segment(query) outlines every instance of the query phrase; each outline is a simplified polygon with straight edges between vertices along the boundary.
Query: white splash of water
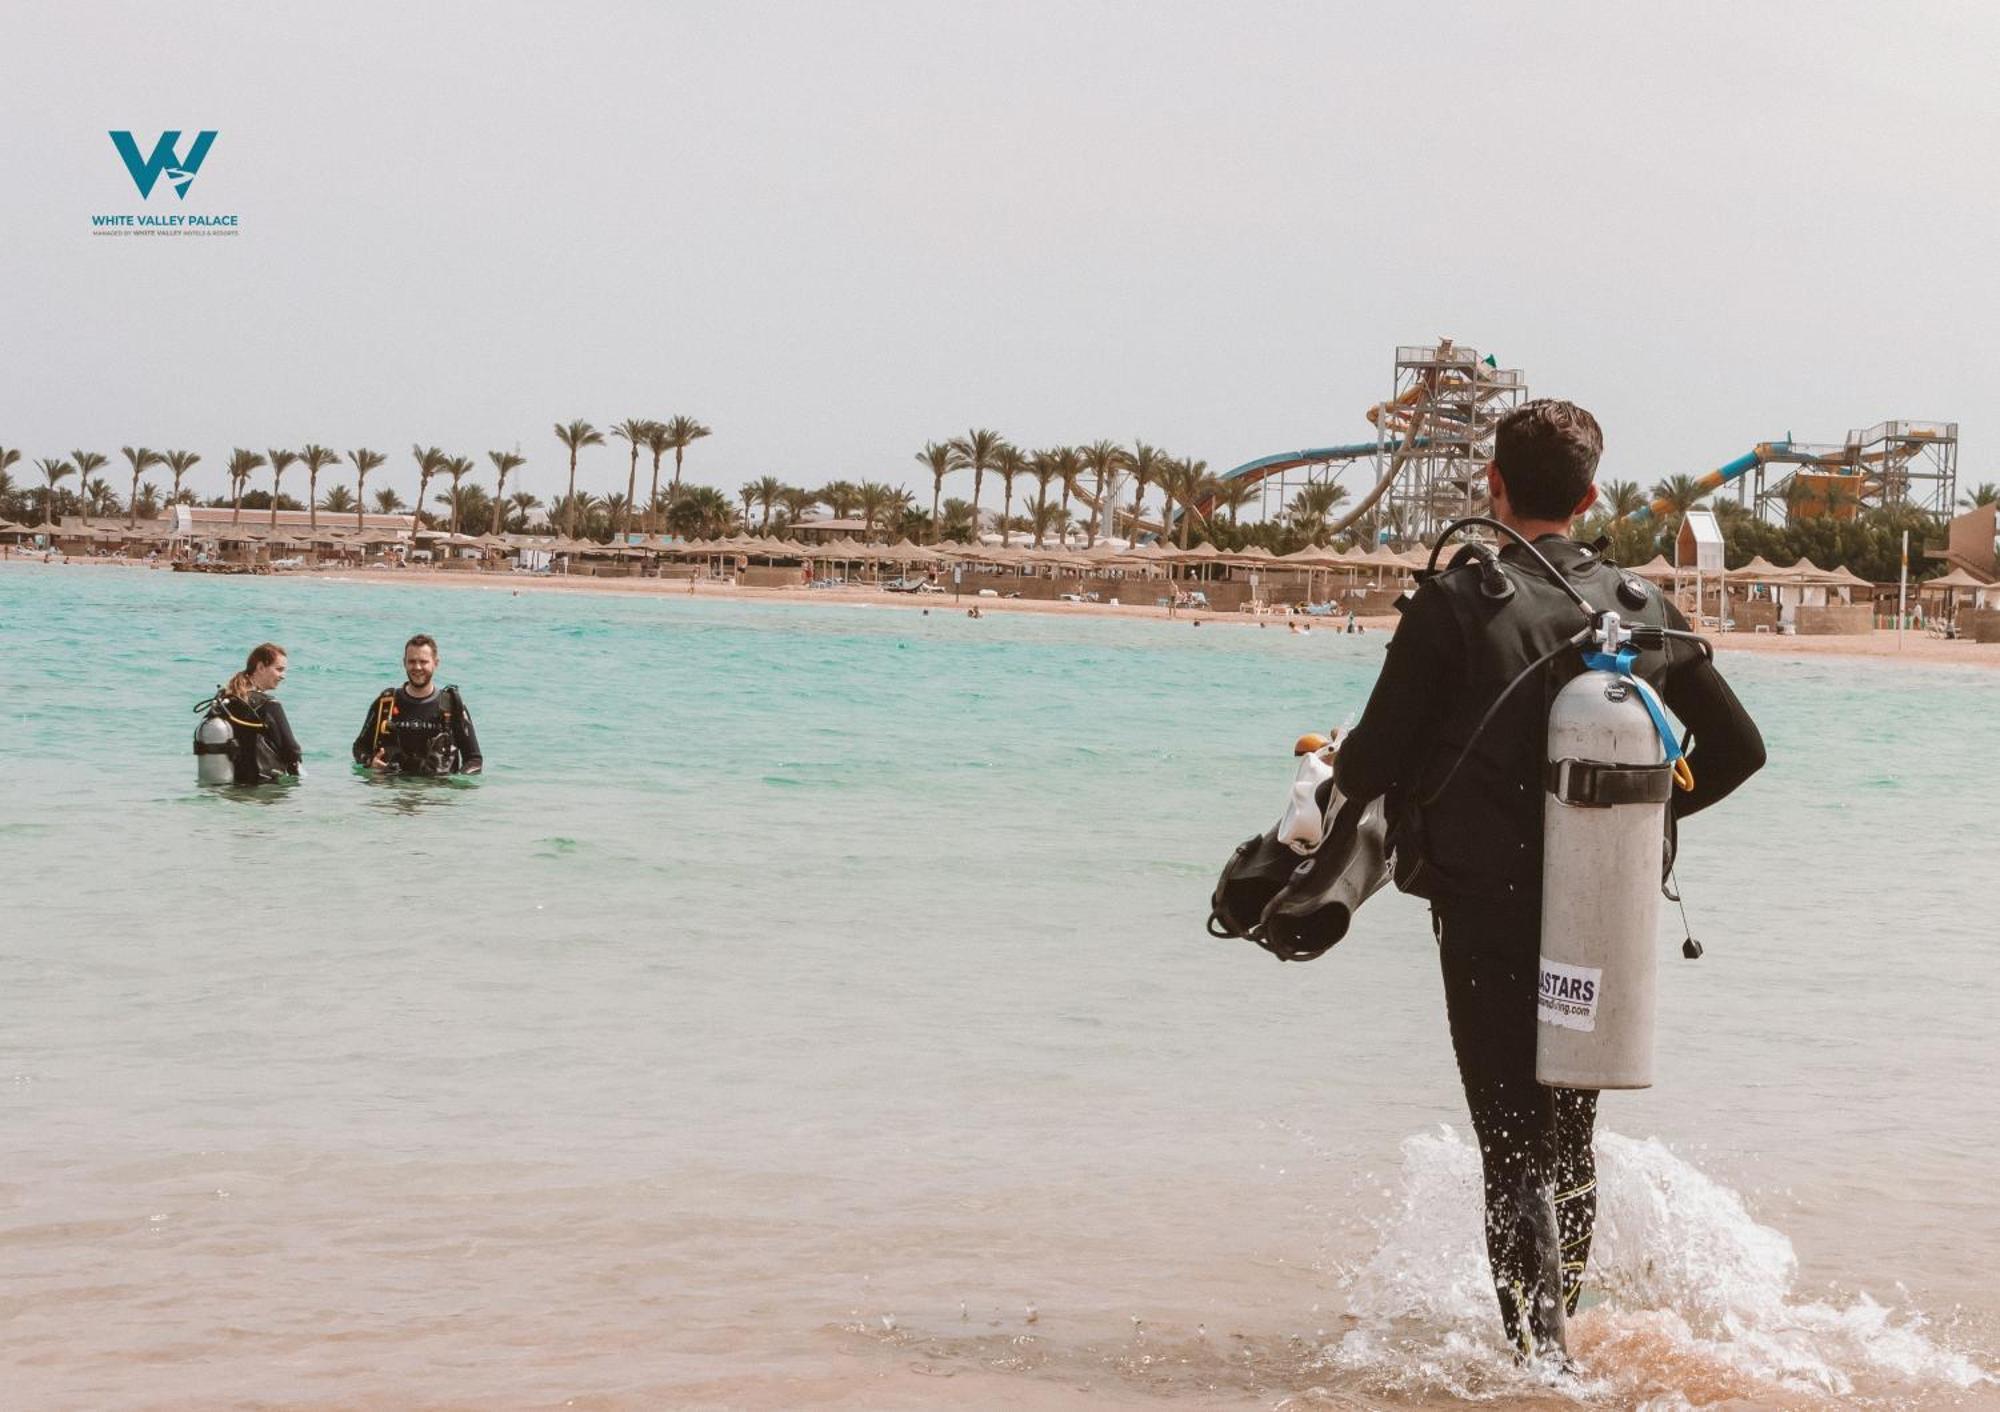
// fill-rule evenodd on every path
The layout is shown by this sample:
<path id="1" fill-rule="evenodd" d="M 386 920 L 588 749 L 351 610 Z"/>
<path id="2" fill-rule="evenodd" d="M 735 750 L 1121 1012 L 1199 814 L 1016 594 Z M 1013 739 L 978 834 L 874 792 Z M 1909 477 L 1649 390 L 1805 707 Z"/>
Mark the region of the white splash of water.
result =
<path id="1" fill-rule="evenodd" d="M 1608 1301 L 1573 1320 L 1571 1343 L 1583 1376 L 1563 1389 L 1583 1400 L 1684 1408 L 1775 1394 L 1849 1398 L 1864 1392 L 1967 1389 L 2000 1381 L 1969 1358 L 1932 1340 L 1920 1315 L 1892 1311 L 1863 1294 L 1844 1305 L 1795 1297 L 1797 1261 L 1788 1238 L 1751 1218 L 1737 1192 L 1706 1175 L 1659 1142 L 1598 1134 L 1599 1218 L 1586 1286 L 1605 1292 Z M 1404 1140 L 1398 1203 L 1380 1222 L 1374 1255 L 1347 1276 L 1349 1310 L 1358 1325 L 1324 1352 L 1325 1364 L 1391 1390 L 1440 1392 L 1475 1400 L 1551 1391 L 1546 1381 L 1515 1368 L 1501 1339 L 1483 1241 L 1479 1163 L 1475 1148 L 1447 1127 Z"/>

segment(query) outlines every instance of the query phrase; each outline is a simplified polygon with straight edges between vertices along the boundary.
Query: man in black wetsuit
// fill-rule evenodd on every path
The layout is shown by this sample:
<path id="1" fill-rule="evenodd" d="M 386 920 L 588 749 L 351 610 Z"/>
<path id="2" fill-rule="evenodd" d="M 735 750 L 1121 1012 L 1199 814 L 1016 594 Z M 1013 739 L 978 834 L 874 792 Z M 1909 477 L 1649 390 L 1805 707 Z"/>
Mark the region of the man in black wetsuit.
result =
<path id="1" fill-rule="evenodd" d="M 421 633 L 408 641 L 404 650 L 405 684 L 379 695 L 351 749 L 355 762 L 383 772 L 421 775 L 478 774 L 483 769 L 483 759 L 471 719 L 456 685 L 439 688 L 434 681 L 439 659 L 436 640 Z"/>
<path id="2" fill-rule="evenodd" d="M 1509 540 L 1491 574 L 1470 563 L 1431 577 L 1408 599 L 1367 708 L 1336 757 L 1338 785 L 1354 801 L 1388 795 L 1400 888 L 1429 899 L 1442 968 L 1449 1028 L 1483 1166 L 1487 1246 L 1506 1334 L 1523 1357 L 1565 1357 L 1566 1316 L 1575 1311 L 1595 1219 L 1594 1092 L 1538 1086 L 1535 1074 L 1546 720 L 1555 692 L 1582 669 L 1580 652 L 1564 652 L 1506 699 L 1482 733 L 1477 724 L 1516 676 L 1583 626 L 1584 615 L 1531 555 Z M 1634 622 L 1685 629 L 1685 618 L 1653 588 L 1566 537 L 1573 520 L 1594 504 L 1602 434 L 1593 416 L 1567 402 L 1537 399 L 1501 420 L 1488 476 L 1494 517 L 1523 535 L 1593 606 Z M 1634 667 L 1692 734 L 1693 790 L 1673 794 L 1669 819 L 1679 820 L 1726 796 L 1765 763 L 1760 732 L 1695 643 L 1668 639 L 1666 649 L 1641 653 Z"/>

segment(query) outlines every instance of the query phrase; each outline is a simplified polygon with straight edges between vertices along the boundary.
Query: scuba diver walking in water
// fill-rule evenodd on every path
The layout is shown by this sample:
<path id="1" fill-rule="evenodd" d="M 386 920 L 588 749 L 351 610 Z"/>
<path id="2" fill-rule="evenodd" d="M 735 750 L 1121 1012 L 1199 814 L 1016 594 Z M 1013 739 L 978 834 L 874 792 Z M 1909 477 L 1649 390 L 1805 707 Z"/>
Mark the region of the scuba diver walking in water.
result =
<path id="1" fill-rule="evenodd" d="M 406 681 L 398 687 L 384 690 L 373 704 L 351 751 L 355 763 L 385 773 L 431 776 L 481 773 L 484 762 L 471 719 L 456 685 L 436 686 L 434 679 L 439 660 L 437 645 L 431 636 L 420 633 L 406 642 L 403 659 Z"/>
<path id="2" fill-rule="evenodd" d="M 196 732 L 194 748 L 199 782 L 256 785 L 273 782 L 284 776 L 303 778 L 302 753 L 282 705 L 272 695 L 283 682 L 287 669 L 287 654 L 281 646 L 266 642 L 250 650 L 244 669 L 233 676 L 210 701 L 196 705 L 205 715 Z"/>
<path id="3" fill-rule="evenodd" d="M 1573 521 L 1594 503 L 1602 434 L 1592 415 L 1566 401 L 1528 401 L 1500 420 L 1487 476 L 1495 521 L 1522 537 L 1498 551 L 1464 552 L 1399 605 L 1403 615 L 1364 713 L 1337 753 L 1337 785 L 1353 801 L 1388 796 L 1398 888 L 1429 900 L 1442 971 L 1449 1030 L 1482 1161 L 1487 1248 L 1505 1332 L 1520 1357 L 1566 1361 L 1566 1318 L 1577 1306 L 1595 1221 L 1594 1091 L 1537 1084 L 1538 977 L 1543 911 L 1543 821 L 1549 711 L 1558 689 L 1585 669 L 1578 653 L 1563 650 L 1586 618 L 1575 598 L 1636 624 L 1685 632 L 1687 621 L 1657 590 L 1567 536 Z M 1653 634 L 1660 646 L 1637 652 L 1631 673 L 1651 685 L 1693 736 L 1692 787 L 1674 791 L 1668 809 L 1667 859 L 1671 862 L 1672 823 L 1725 797 L 1765 763 L 1761 736 L 1696 639 Z"/>

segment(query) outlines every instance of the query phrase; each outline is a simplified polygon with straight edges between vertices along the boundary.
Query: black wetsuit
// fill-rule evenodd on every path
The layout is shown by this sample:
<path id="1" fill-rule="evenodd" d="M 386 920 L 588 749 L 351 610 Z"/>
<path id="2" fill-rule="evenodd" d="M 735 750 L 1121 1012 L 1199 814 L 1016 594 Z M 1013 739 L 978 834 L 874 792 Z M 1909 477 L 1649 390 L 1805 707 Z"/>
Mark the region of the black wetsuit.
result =
<path id="1" fill-rule="evenodd" d="M 230 756 L 236 785 L 254 785 L 272 782 L 285 775 L 296 776 L 300 771 L 302 753 L 282 705 L 267 693 L 253 689 L 244 697 L 218 696 L 218 707 L 225 711 L 235 734 Z"/>
<path id="2" fill-rule="evenodd" d="M 414 775 L 477 774 L 483 769 L 483 759 L 470 715 L 456 686 L 435 687 L 426 697 L 412 696 L 407 683 L 384 692 L 371 707 L 351 750 L 356 763 L 369 764 L 378 750 L 384 754 L 386 767 L 394 772 Z"/>
<path id="3" fill-rule="evenodd" d="M 1442 785 L 1485 711 L 1518 672 L 1579 629 L 1584 616 L 1523 550 L 1510 543 L 1500 556 L 1516 593 L 1504 602 L 1482 595 L 1476 569 L 1461 567 L 1426 583 L 1409 599 L 1363 717 L 1338 752 L 1338 782 L 1353 800 L 1389 795 L 1401 887 L 1431 899 L 1453 1047 L 1483 1160 L 1488 1251 L 1507 1335 L 1524 1352 L 1563 1343 L 1565 1314 L 1574 1311 L 1595 1220 L 1594 1092 L 1540 1086 L 1535 1076 L 1546 721 L 1555 690 L 1581 670 L 1580 653 L 1566 653 L 1509 697 L 1437 799 L 1415 808 Z M 1713 665 L 1690 643 L 1670 642 L 1667 650 L 1643 653 L 1635 666 L 1695 738 L 1688 759 L 1696 788 L 1673 795 L 1671 818 L 1683 818 L 1729 794 L 1765 762 L 1761 736 Z M 1536 546 L 1595 607 L 1619 612 L 1623 619 L 1686 628 L 1683 617 L 1655 592 L 1566 538 L 1546 535 Z"/>

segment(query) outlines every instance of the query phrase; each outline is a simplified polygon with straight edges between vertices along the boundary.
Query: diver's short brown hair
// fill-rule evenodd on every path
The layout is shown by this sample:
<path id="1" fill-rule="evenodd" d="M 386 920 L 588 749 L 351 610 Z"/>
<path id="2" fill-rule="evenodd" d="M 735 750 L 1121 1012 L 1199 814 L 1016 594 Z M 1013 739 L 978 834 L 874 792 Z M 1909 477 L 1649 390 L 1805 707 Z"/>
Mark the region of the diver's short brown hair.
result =
<path id="1" fill-rule="evenodd" d="M 426 647 L 430 649 L 434 659 L 440 656 L 437 642 L 431 635 L 421 633 L 409 638 L 404 647 L 405 655 L 412 647 Z"/>
<path id="2" fill-rule="evenodd" d="M 1568 520 L 1590 488 L 1604 447 L 1599 423 L 1588 411 L 1566 400 L 1534 399 L 1503 415 L 1496 428 L 1494 459 L 1511 506 L 1523 519 Z"/>

